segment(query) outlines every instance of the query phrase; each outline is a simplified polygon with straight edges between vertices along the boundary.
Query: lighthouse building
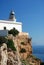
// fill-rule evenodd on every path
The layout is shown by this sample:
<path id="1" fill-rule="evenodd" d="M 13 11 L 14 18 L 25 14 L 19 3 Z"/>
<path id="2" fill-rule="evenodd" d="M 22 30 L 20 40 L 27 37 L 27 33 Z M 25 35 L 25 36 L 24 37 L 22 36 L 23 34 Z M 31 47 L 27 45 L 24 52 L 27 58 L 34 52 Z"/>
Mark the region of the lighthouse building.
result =
<path id="1" fill-rule="evenodd" d="M 5 30 L 3 29 L 9 30 L 15 28 L 20 32 L 22 32 L 22 23 L 20 22 L 16 22 L 16 19 L 14 11 L 11 11 L 9 17 L 9 19 L 7 20 L 0 20 L 0 30 Z"/>

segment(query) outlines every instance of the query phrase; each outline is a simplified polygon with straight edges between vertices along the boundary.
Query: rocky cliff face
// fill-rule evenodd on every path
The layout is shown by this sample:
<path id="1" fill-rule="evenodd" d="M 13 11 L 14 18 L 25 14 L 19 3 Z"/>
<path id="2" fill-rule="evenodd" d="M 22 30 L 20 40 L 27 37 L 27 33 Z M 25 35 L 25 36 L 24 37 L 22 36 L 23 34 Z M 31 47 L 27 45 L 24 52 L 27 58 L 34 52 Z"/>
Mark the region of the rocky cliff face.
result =
<path id="1" fill-rule="evenodd" d="M 28 55 L 32 54 L 32 50 L 31 39 L 26 33 L 20 33 L 15 37 L 14 38 L 14 45 L 17 47 L 20 55 L 20 58 L 25 59 L 26 59 Z M 12 36 L 8 36 L 8 38 L 13 40 L 13 36 L 11 35 Z M 18 46 L 16 46 L 16 45 L 17 45 Z"/>
<path id="2" fill-rule="evenodd" d="M 13 40 L 14 43 L 14 45 L 16 49 L 16 51 L 13 51 L 12 49 L 7 47 L 7 44 L 6 43 L 4 43 L 0 46 L 0 65 L 29 65 L 29 64 L 32 64 L 32 65 L 35 63 L 35 65 L 40 65 L 40 61 L 39 60 L 35 60 L 36 59 L 31 56 L 32 54 L 31 38 L 28 37 L 28 35 L 26 35 L 23 33 L 16 36 L 15 38 L 14 36 L 10 35 L 7 37 L 7 39 L 10 39 Z M 38 61 L 38 64 L 37 64 Z M 35 62 L 33 63 L 33 62 Z M 34 60 L 34 61 L 33 60 Z"/>
<path id="3" fill-rule="evenodd" d="M 31 38 L 27 37 L 29 36 L 24 33 L 19 33 L 19 35 L 13 40 L 15 40 L 14 45 L 16 43 L 17 44 L 20 55 L 21 60 L 22 59 L 26 59 L 28 55 L 31 55 L 32 53 L 32 47 L 31 42 Z M 24 34 L 25 34 L 25 35 L 24 36 Z"/>
<path id="4" fill-rule="evenodd" d="M 32 54 L 32 45 L 31 45 L 31 39 L 27 33 L 23 33 L 24 32 L 20 33 L 16 37 L 13 37 L 12 35 L 8 36 L 8 39 L 12 39 L 14 41 L 14 46 L 16 46 L 17 49 L 19 53 L 18 55 L 20 56 L 21 59 L 26 59 L 28 55 L 31 55 Z M 14 40 L 13 39 L 14 39 Z M 17 45 L 17 46 L 16 45 Z M 19 55 L 20 54 L 20 55 Z"/>
<path id="5" fill-rule="evenodd" d="M 20 65 L 20 61 L 18 59 L 17 55 L 15 54 L 18 54 L 14 51 L 10 49 L 7 49 L 7 46 L 4 42 L 3 44 L 0 48 L 0 65 Z"/>
<path id="6" fill-rule="evenodd" d="M 8 54 L 7 53 L 7 45 L 4 43 L 0 48 L 0 65 L 7 65 Z"/>

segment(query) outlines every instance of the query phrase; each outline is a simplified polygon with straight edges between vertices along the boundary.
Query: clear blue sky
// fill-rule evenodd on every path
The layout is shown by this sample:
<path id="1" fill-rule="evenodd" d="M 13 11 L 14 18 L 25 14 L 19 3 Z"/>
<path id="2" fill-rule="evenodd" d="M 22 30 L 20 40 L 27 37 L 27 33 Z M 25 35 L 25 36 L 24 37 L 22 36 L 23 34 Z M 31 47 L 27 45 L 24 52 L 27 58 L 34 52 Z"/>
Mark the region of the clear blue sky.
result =
<path id="1" fill-rule="evenodd" d="M 44 45 L 44 0 L 0 0 L 0 19 L 8 19 L 9 18 L 9 14 L 11 10 L 14 10 L 15 12 L 15 16 L 16 14 L 17 21 L 21 21 L 23 24 L 23 30 L 24 32 L 28 32 L 32 38 L 32 44 L 35 45 Z"/>

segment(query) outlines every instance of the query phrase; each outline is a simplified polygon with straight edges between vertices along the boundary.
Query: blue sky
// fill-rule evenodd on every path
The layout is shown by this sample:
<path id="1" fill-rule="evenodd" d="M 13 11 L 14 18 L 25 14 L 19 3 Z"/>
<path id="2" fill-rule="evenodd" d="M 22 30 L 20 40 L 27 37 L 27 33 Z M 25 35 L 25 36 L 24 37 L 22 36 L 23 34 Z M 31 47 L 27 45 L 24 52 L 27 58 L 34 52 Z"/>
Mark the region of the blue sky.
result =
<path id="1" fill-rule="evenodd" d="M 14 10 L 15 12 L 16 17 L 17 21 L 21 21 L 23 24 L 23 30 L 24 32 L 28 32 L 30 34 L 28 35 L 32 37 L 32 44 L 35 45 L 44 45 L 44 0 L 0 0 L 0 19 L 8 19 L 9 18 L 9 14 L 11 10 Z"/>

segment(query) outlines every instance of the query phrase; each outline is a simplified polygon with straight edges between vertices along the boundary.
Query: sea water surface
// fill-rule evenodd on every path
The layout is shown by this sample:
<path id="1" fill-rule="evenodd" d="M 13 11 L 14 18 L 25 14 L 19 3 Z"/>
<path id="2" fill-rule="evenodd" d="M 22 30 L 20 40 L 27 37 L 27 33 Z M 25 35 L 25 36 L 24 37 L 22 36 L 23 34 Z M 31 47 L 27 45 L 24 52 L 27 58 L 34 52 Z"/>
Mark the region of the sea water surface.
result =
<path id="1" fill-rule="evenodd" d="M 42 62 L 44 62 L 44 46 L 32 46 L 33 51 L 33 55 L 40 59 L 41 59 Z"/>

